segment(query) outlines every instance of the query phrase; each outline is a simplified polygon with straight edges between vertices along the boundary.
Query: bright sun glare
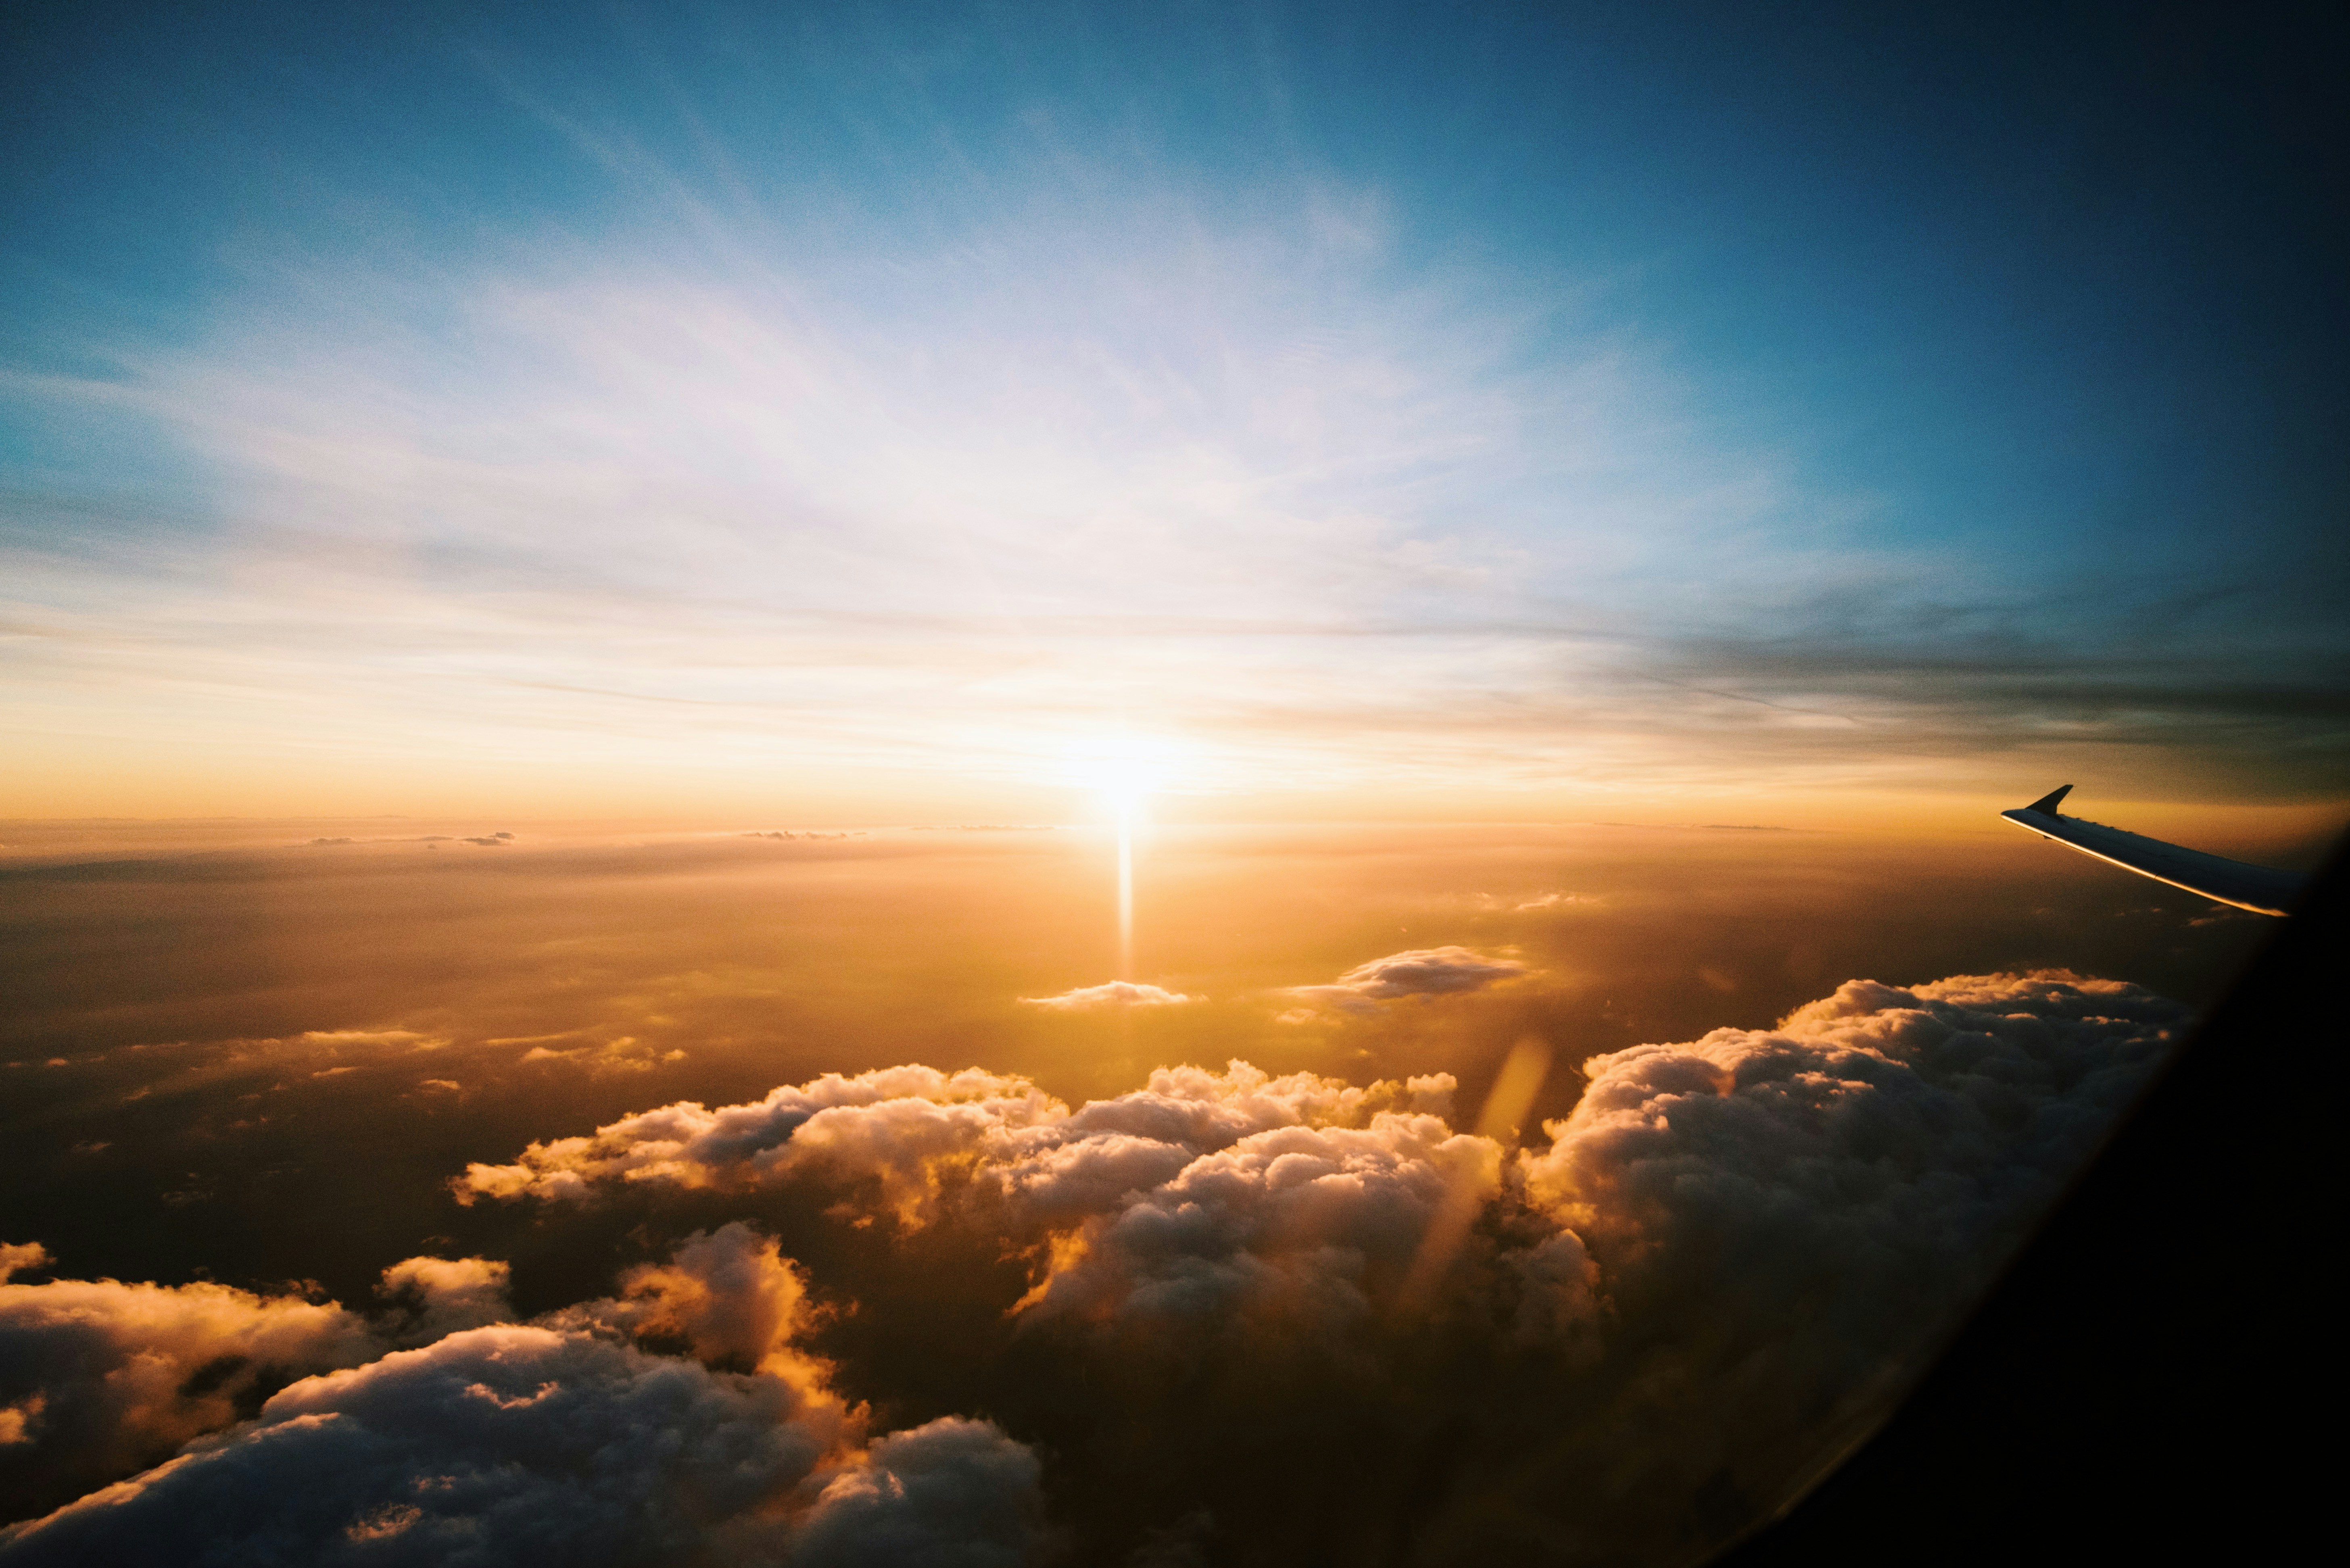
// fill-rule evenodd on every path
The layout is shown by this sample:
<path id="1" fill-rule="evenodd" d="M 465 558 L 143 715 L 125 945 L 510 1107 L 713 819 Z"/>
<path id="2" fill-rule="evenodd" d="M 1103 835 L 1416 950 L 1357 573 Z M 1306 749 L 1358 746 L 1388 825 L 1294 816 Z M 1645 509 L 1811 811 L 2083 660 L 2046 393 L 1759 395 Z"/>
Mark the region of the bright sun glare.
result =
<path id="1" fill-rule="evenodd" d="M 1168 742 L 1153 738 L 1121 735 L 1090 744 L 1071 757 L 1070 773 L 1076 783 L 1099 795 L 1115 817 L 1122 821 L 1132 817 L 1146 798 L 1164 788 L 1174 750 Z"/>
<path id="2" fill-rule="evenodd" d="M 1134 951 L 1134 833 L 1143 801 L 1163 787 L 1175 748 L 1159 738 L 1118 734 L 1094 742 L 1071 755 L 1069 771 L 1074 780 L 1100 796 L 1116 823 L 1118 979 L 1133 979 Z"/>

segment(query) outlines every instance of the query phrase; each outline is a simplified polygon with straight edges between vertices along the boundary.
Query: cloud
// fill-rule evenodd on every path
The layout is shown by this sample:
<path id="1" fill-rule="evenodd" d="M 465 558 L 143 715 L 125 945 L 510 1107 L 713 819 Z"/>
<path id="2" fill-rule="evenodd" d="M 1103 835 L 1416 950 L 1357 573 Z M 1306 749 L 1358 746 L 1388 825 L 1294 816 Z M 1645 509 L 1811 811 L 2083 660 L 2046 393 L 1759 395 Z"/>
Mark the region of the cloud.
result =
<path id="1" fill-rule="evenodd" d="M 1574 907 L 1600 907 L 1605 901 L 1595 897 L 1555 891 L 1537 896 L 1513 905 L 1514 910 L 1519 912 Z"/>
<path id="2" fill-rule="evenodd" d="M 702 1363 L 782 1377 L 809 1395 L 822 1387 L 827 1369 L 792 1345 L 808 1318 L 805 1282 L 795 1265 L 782 1257 L 776 1241 L 735 1220 L 712 1232 L 695 1231 L 676 1248 L 669 1263 L 639 1265 L 622 1275 L 619 1296 L 567 1309 L 550 1322 L 598 1324 L 619 1329 L 640 1339 L 676 1339 Z"/>
<path id="3" fill-rule="evenodd" d="M 266 1296 L 208 1282 L 179 1285 L 57 1279 L 40 1283 L 0 1282 L 0 1404 L 17 1413 L 0 1503 L 16 1518 L 39 1501 L 69 1497 L 163 1459 L 192 1437 L 228 1426 L 294 1377 L 367 1360 L 384 1348 L 372 1325 L 360 1314 L 295 1296 Z M 37 1245 L 12 1247 L 5 1255 L 11 1272 L 42 1268 L 48 1260 Z"/>
<path id="4" fill-rule="evenodd" d="M 1801 720 L 1802 704 L 1834 705 L 1862 745 L 1879 750 L 1897 732 L 1905 754 L 1947 767 L 2085 747 L 2137 749 L 2137 777 L 2227 778 L 2264 794 L 2331 764 L 2340 775 L 2345 656 L 2337 633 L 2312 615 L 2323 595 L 2299 584 L 2249 597 L 2230 588 L 2143 587 L 2094 605 L 2071 587 L 2041 585 L 2003 606 L 1950 604 L 1920 618 L 1899 583 L 1872 573 L 1872 578 L 1807 586 L 1775 608 L 1807 629 L 1791 638 L 1783 626 L 1731 628 L 1661 644 L 1647 662 L 1653 680 L 1681 690 L 1682 723 L 1704 722 L 1702 697 L 1715 695 L 1757 713 L 1745 746 L 1758 766 L 1841 749 Z M 2278 745 L 2295 748 L 2291 759 L 2246 761 Z M 2054 639 L 2045 629 L 2068 610 L 2079 613 Z M 2253 604 L 2274 610 L 2273 625 L 2252 624 Z"/>
<path id="5" fill-rule="evenodd" d="M 476 1195 L 577 1201 L 610 1183 L 738 1192 L 801 1183 L 898 1221 L 901 1246 L 993 1248 L 1025 1262 L 1025 1281 L 987 1310 L 953 1378 L 1056 1456 L 1067 1528 L 1123 1551 L 1203 1507 L 1234 1537 L 1295 1554 L 1320 1549 L 1240 1455 L 1280 1451 L 1292 1477 L 1365 1524 L 1364 1552 L 1409 1508 L 1419 1541 L 1473 1542 L 1498 1503 L 1489 1482 L 1426 1483 L 1425 1461 L 1378 1436 L 1394 1409 L 1458 1447 L 1442 1475 L 1527 1477 L 1507 1507 L 1577 1511 L 1542 1537 L 1572 1559 L 1700 1552 L 1772 1509 L 1870 1420 L 2143 1084 L 2185 1017 L 2182 1009 L 2133 986 L 2054 972 L 1953 979 L 1908 989 L 1854 981 L 1768 1030 L 1734 1030 L 1591 1058 L 1582 1101 L 1528 1149 L 1455 1130 L 1449 1075 L 1364 1085 L 1249 1067 L 1159 1069 L 1140 1090 L 1071 1108 L 1020 1080 L 910 1068 L 785 1088 L 749 1106 L 668 1106 L 468 1174 Z M 1497 965 L 1456 949 L 1367 964 L 1348 977 L 1367 990 L 1488 984 Z M 1105 1400 L 1118 1409 L 1115 1438 L 1099 1426 Z"/>
<path id="6" fill-rule="evenodd" d="M 449 1038 L 405 1030 L 355 1030 L 308 1031 L 294 1038 L 297 1044 L 316 1048 L 338 1049 L 344 1047 L 389 1046 L 421 1051 L 437 1050 L 450 1044 Z"/>
<path id="7" fill-rule="evenodd" d="M 1521 1154 L 1517 1174 L 1526 1200 L 1587 1246 L 1617 1321 L 1653 1335 L 1652 1371 L 1671 1366 L 1714 1424 L 1685 1412 L 1684 1462 L 1747 1470 L 1762 1490 L 1773 1484 L 1768 1439 L 1804 1452 L 1825 1439 L 1795 1413 L 1881 1397 L 1993 1269 L 2090 1154 L 2185 1023 L 2185 1010 L 2135 986 L 2056 972 L 1958 978 L 1907 990 L 1856 980 L 1769 1030 L 1720 1029 L 1693 1043 L 1638 1046 L 1586 1062 L 1588 1087 L 1571 1116 L 1546 1125 L 1550 1146 Z"/>
<path id="8" fill-rule="evenodd" d="M 1189 1161 L 1172 1178 L 1098 1210 L 1053 1254 L 1051 1270 L 1022 1304 L 1035 1315 L 1121 1316 L 1156 1324 L 1215 1324 L 1220 1334 L 1344 1332 L 1370 1316 L 1380 1282 L 1404 1279 L 1440 1211 L 1457 1192 L 1480 1204 L 1499 1192 L 1503 1151 L 1492 1140 L 1455 1133 L 1437 1116 L 1378 1112 L 1363 1127 L 1296 1126 L 1258 1132 Z"/>
<path id="9" fill-rule="evenodd" d="M 1023 1002 L 1057 1011 L 1080 1012 L 1178 1005 L 1200 1002 L 1205 998 L 1169 991 L 1155 985 L 1119 980 L 1088 987 L 1079 987 L 1053 996 L 1021 998 Z"/>
<path id="10" fill-rule="evenodd" d="M 411 1349 L 391 1353 L 337 1308 L 356 1366 L 290 1384 L 238 1426 L 218 1410 L 176 1459 L 0 1534 L 0 1563 L 182 1562 L 193 1543 L 210 1560 L 247 1562 L 442 1561 L 524 1564 L 549 1560 L 651 1564 L 705 1558 L 815 1565 L 915 1560 L 1009 1564 L 1028 1561 L 1041 1519 L 1037 1458 L 988 1422 L 948 1417 L 863 1445 L 864 1416 L 829 1393 L 825 1364 L 791 1346 L 807 1319 L 802 1279 L 774 1241 L 739 1222 L 686 1238 L 667 1262 L 626 1272 L 619 1293 L 522 1325 L 506 1321 L 507 1265 L 481 1259 L 408 1259 L 384 1273 Z M 54 1386 L 0 1408 L 0 1439 L 15 1447 L 57 1413 Z M 152 1314 L 113 1324 L 133 1363 L 155 1361 L 165 1348 Z M 693 1360 L 652 1352 L 664 1341 L 681 1342 Z"/>
<path id="11" fill-rule="evenodd" d="M 612 1293 L 513 1324 L 502 1262 L 411 1257 L 385 1271 L 382 1314 L 203 1286 L 0 1283 L 0 1435 L 13 1461 L 79 1424 L 85 1487 L 164 1462 L 8 1535 L 0 1563 L 160 1558 L 198 1539 L 226 1559 L 443 1558 L 461 1538 L 484 1563 L 564 1555 L 592 1539 L 608 1561 L 1018 1562 L 1049 1538 L 1100 1562 L 1180 1538 L 1211 1557 L 1242 1542 L 1282 1558 L 1374 1556 L 1405 1535 L 1433 1560 L 1477 1556 L 1506 1518 L 1512 1542 L 1572 1562 L 1695 1557 L 1765 1514 L 1863 1431 L 2146 1081 L 2185 1015 L 2138 987 L 2050 972 L 1954 978 L 1906 989 L 1855 980 L 1769 1029 L 1728 1029 L 1588 1059 L 1582 1099 L 1526 1147 L 1459 1129 L 1449 1074 L 1364 1085 L 1248 1065 L 1160 1067 L 1135 1090 L 1072 1107 L 1017 1076 L 908 1066 L 813 1079 L 739 1106 L 677 1102 L 465 1172 L 460 1197 L 571 1205 L 592 1225 L 602 1191 L 639 1195 L 611 1223 L 659 1227 L 732 1203 L 895 1227 L 880 1251 L 821 1248 L 815 1275 L 745 1220 L 698 1220 L 660 1259 L 623 1270 Z M 1438 949 L 1363 966 L 1347 978 L 1368 990 L 1490 983 L 1492 961 Z M 194 1375 L 237 1345 L 317 1376 L 229 1401 Z M 874 1438 L 843 1386 L 912 1427 Z M 0 1267 L 30 1274 L 47 1254 L 18 1245 Z M 122 1392 L 140 1388 L 169 1420 L 134 1413 Z"/>
<path id="12" fill-rule="evenodd" d="M 404 1562 L 660 1563 L 718 1553 L 741 1562 L 781 1562 L 791 1533 L 784 1505 L 816 1470 L 837 1433 L 828 1407 L 808 1419 L 789 1386 L 775 1378 L 720 1373 L 584 1332 L 506 1324 L 469 1330 L 358 1368 L 296 1383 L 268 1401 L 254 1422 L 206 1442 L 139 1479 L 111 1487 L 5 1537 L 0 1562 L 28 1564 L 182 1560 L 192 1538 L 216 1562 Z M 903 1504 L 879 1511 L 890 1518 L 921 1511 Z"/>
<path id="13" fill-rule="evenodd" d="M 876 1180 L 901 1221 L 926 1223 L 952 1183 L 974 1180 L 1023 1207 L 1048 1214 L 1084 1214 L 1122 1195 L 1169 1179 L 1201 1155 L 1229 1147 L 1253 1133 L 1300 1126 L 1351 1126 L 1401 1100 L 1445 1104 L 1452 1081 L 1443 1075 L 1361 1088 L 1306 1073 L 1276 1077 L 1235 1061 L 1222 1074 L 1193 1066 L 1156 1069 L 1144 1089 L 1073 1110 L 1024 1079 L 971 1070 L 951 1075 L 925 1067 L 900 1067 L 775 1090 L 762 1102 L 712 1110 L 690 1101 L 624 1119 L 587 1137 L 531 1145 L 514 1166 L 472 1165 L 455 1185 L 461 1198 L 581 1199 L 609 1179 L 700 1189 L 743 1189 L 783 1181 L 814 1169 Z"/>
<path id="14" fill-rule="evenodd" d="M 41 673 L 132 723 L 165 725 L 192 702 L 242 733 L 255 722 L 222 693 L 270 693 L 274 726 L 410 755 L 491 753 L 522 722 L 559 770 L 671 745 L 739 781 L 767 775 L 780 755 L 827 776 L 942 757 L 1000 780 L 1055 784 L 1069 742 L 1136 708 L 1197 740 L 1180 784 L 1211 790 L 1439 784 L 1517 789 L 1675 776 L 1751 782 L 1721 739 L 1790 719 L 1789 706 L 1679 692 L 1645 673 L 1705 664 L 1662 628 L 1658 574 L 1686 582 L 1671 621 L 1734 630 L 1817 576 L 1817 556 L 1787 540 L 1823 535 L 1849 556 L 1851 504 L 1792 487 L 1789 465 L 1704 421 L 1669 352 L 1589 313 L 1605 294 L 1452 259 L 1398 274 L 1417 245 L 1391 218 L 1332 225 L 1312 214 L 1383 208 L 1377 193 L 1286 182 L 1209 200 L 1179 172 L 1097 151 L 1079 161 L 1058 138 L 1023 159 L 1017 200 L 926 207 L 944 242 L 912 251 L 885 229 L 785 219 L 755 250 L 695 247 L 667 209 L 641 228 L 676 243 L 575 244 L 515 234 L 478 251 L 311 256 L 218 312 L 203 340 L 140 356 L 123 378 L 41 381 L 42 395 L 160 423 L 203 457 L 238 527 L 216 539 L 173 538 L 138 561 L 50 548 L 11 561 Z M 474 678 L 385 668 L 425 628 Z M 822 565 L 817 597 L 781 565 Z M 647 515 L 692 519 L 653 544 Z"/>
<path id="15" fill-rule="evenodd" d="M 417 1255 L 394 1264 L 383 1272 L 380 1293 L 405 1320 L 395 1332 L 402 1343 L 425 1344 L 460 1330 L 512 1321 L 515 1315 L 509 1297 L 511 1269 L 506 1262 L 473 1257 L 452 1260 Z"/>
<path id="16" fill-rule="evenodd" d="M 1210 192 L 1123 134 L 1071 139 L 1057 112 L 995 144 L 974 184 L 962 138 L 936 134 L 961 171 L 912 202 L 931 239 L 915 246 L 881 210 L 851 220 L 828 195 L 653 170 L 632 151 L 593 244 L 529 229 L 285 257 L 209 314 L 207 332 L 125 352 L 119 375 L 13 378 L 14 392 L 78 417 L 151 420 L 203 459 L 229 531 L 151 526 L 147 550 L 97 549 L 33 498 L 8 576 L 41 684 L 165 733 L 177 706 L 248 732 L 253 695 L 275 698 L 276 732 L 319 725 L 365 755 L 489 755 L 523 722 L 555 763 L 642 756 L 648 738 L 754 778 L 787 749 L 804 768 L 951 755 L 1034 780 L 1059 740 L 1128 702 L 1211 740 L 1217 783 L 1751 784 L 1907 781 L 1981 788 L 2013 750 L 2145 745 L 2330 791 L 2340 775 L 2342 641 L 2323 573 L 2298 583 L 2238 554 L 2239 578 L 2174 587 L 2033 580 L 2001 548 L 1929 553 L 1934 530 L 1894 527 L 1882 497 L 1823 490 L 1801 433 L 1781 450 L 1689 379 L 1687 354 L 1641 332 L 1616 285 L 1471 262 L 1381 194 L 1272 170 Z M 425 627 L 473 678 L 387 665 Z M 712 168 L 772 165 L 711 144 Z"/>
<path id="17" fill-rule="evenodd" d="M 1378 1002 L 1409 996 L 1468 992 L 1528 972 L 1525 964 L 1513 960 L 1487 958 L 1461 946 L 1448 946 L 1435 949 L 1406 950 L 1357 966 L 1329 984 L 1289 988 L 1285 994 L 1300 997 L 1320 1005 L 1355 1012 L 1374 1012 Z"/>
<path id="18" fill-rule="evenodd" d="M 192 1438 L 251 1415 L 266 1397 L 299 1376 L 368 1361 L 397 1344 L 422 1344 L 461 1329 L 511 1319 L 507 1263 L 484 1259 L 410 1258 L 391 1265 L 381 1275 L 386 1311 L 372 1317 L 296 1294 L 265 1295 L 205 1282 L 179 1286 L 65 1279 L 18 1284 L 9 1275 L 49 1267 L 46 1248 L 34 1244 L 0 1248 L 0 1406 L 15 1412 L 11 1476 L 0 1501 L 18 1518 L 36 1499 L 61 1500 L 160 1460 Z"/>
<path id="19" fill-rule="evenodd" d="M 47 1406 L 47 1394 L 36 1391 L 12 1405 L 0 1407 L 0 1447 L 15 1446 L 28 1441 L 30 1430 L 36 1425 Z"/>
<path id="20" fill-rule="evenodd" d="M 944 1568 L 1014 1568 L 1034 1561 L 1041 1535 L 1041 1464 L 1034 1450 L 1011 1439 L 991 1423 L 948 1417 L 880 1439 L 859 1464 L 832 1476 L 792 1536 L 792 1563 L 810 1568 L 899 1568 L 902 1564 L 938 1564 Z"/>
<path id="21" fill-rule="evenodd" d="M 588 1044 L 559 1050 L 545 1045 L 535 1045 L 518 1059 L 525 1064 L 557 1064 L 584 1067 L 598 1077 L 618 1073 L 641 1073 L 686 1059 L 687 1052 L 678 1048 L 665 1050 L 631 1035 L 620 1035 L 598 1044 Z M 567 1034 L 548 1038 L 567 1038 Z"/>
<path id="22" fill-rule="evenodd" d="M 597 1181 L 611 1179 L 698 1188 L 754 1185 L 779 1168 L 793 1135 L 825 1110 L 906 1101 L 938 1106 L 983 1106 L 990 1116 L 1009 1121 L 1042 1114 L 1056 1105 L 1026 1080 L 970 1069 L 951 1075 L 926 1066 L 906 1065 L 847 1076 L 829 1073 L 803 1085 L 778 1087 L 759 1102 L 710 1110 L 698 1102 L 681 1102 L 621 1119 L 588 1136 L 532 1144 L 512 1166 L 473 1163 L 451 1184 L 461 1203 L 485 1198 L 584 1199 Z"/>

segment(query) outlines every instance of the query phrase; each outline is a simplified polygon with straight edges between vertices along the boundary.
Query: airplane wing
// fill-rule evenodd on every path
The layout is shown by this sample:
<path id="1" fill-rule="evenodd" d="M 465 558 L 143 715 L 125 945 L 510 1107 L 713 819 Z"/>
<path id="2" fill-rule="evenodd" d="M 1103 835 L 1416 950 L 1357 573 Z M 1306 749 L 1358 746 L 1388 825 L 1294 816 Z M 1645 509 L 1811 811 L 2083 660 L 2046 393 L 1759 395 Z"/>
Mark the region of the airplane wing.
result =
<path id="1" fill-rule="evenodd" d="M 2287 916 L 2302 891 L 2306 879 L 2293 873 L 2224 858 L 2058 813 L 2057 806 L 2073 786 L 2067 784 L 2025 807 L 2002 812 L 2002 818 L 2054 841 L 2140 874 L 2233 907 L 2272 916 Z"/>

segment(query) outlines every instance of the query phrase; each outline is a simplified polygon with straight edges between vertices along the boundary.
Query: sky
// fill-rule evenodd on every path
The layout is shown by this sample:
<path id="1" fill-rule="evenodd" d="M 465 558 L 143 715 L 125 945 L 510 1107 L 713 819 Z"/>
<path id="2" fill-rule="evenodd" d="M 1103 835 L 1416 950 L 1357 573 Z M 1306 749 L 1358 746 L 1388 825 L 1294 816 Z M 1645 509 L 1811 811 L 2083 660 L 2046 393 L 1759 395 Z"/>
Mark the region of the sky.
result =
<path id="1" fill-rule="evenodd" d="M 1207 1568 L 1299 1563 L 1699 1564 L 1803 1495 L 1883 1417 L 2275 924 L 2015 832 L 1991 815 L 2072 782 L 2068 809 L 2209 850 L 2303 871 L 2336 845 L 2346 811 L 2345 241 L 2341 29 L 2290 8 L 1199 5 L 97 5 L 12 16 L 0 55 L 0 1563 Z"/>
<path id="2" fill-rule="evenodd" d="M 2343 774 L 2341 181 L 2323 33 L 2294 20 L 2100 10 L 1886 19 L 1835 8 L 1561 6 L 1443 17 L 1375 7 L 595 7 L 555 26 L 536 7 L 79 8 L 24 23 L 11 50 L 0 424 L 7 534 L 6 815 L 174 816 L 433 812 L 729 817 L 754 805 L 811 820 L 1069 819 L 1103 765 L 1147 770 L 1170 809 L 1201 818 L 1701 818 L 1714 800 L 1945 823 L 2075 778 L 2105 797 L 2337 820 Z"/>

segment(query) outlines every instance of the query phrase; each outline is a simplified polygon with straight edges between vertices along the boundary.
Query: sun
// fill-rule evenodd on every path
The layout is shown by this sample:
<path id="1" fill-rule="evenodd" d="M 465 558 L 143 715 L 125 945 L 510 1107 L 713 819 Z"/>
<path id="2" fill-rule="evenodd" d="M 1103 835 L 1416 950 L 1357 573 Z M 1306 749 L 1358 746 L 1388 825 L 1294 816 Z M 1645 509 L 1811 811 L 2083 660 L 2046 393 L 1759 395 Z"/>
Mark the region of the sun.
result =
<path id="1" fill-rule="evenodd" d="M 1174 746 L 1160 738 L 1120 733 L 1097 739 L 1073 749 L 1067 771 L 1072 781 L 1098 796 L 1118 821 L 1131 820 L 1149 798 L 1164 789 L 1174 755 Z"/>
<path id="2" fill-rule="evenodd" d="M 1144 764 L 1129 760 L 1115 760 L 1094 767 L 1088 784 L 1101 796 L 1118 817 L 1124 818 L 1133 815 L 1154 790 L 1159 781 L 1156 773 Z"/>

